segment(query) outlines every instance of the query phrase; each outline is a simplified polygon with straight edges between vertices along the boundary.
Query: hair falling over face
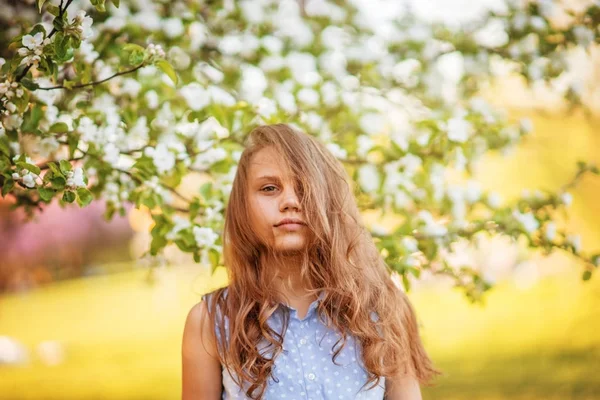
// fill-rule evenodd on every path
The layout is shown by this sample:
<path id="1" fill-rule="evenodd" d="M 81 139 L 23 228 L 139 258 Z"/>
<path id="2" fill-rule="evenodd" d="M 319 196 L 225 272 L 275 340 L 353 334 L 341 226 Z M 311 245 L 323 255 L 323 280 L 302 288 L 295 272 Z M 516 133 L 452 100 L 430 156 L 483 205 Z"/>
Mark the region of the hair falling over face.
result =
<path id="1" fill-rule="evenodd" d="M 340 333 L 342 339 L 334 345 L 334 361 L 349 334 L 353 336 L 362 349 L 363 363 L 369 374 L 368 384 L 377 385 L 380 377 L 393 377 L 405 374 L 414 375 L 421 384 L 427 384 L 441 372 L 435 369 L 422 344 L 415 313 L 405 293 L 392 281 L 389 268 L 379 253 L 369 232 L 362 223 L 348 175 L 343 166 L 318 140 L 285 124 L 258 126 L 250 132 L 245 149 L 241 156 L 226 209 L 223 242 L 224 261 L 229 275 L 228 296 L 222 296 L 225 288 L 217 289 L 209 313 L 213 322 L 217 325 L 222 339 L 218 344 L 220 360 L 242 387 L 241 381 L 250 382 L 246 395 L 254 399 L 262 399 L 276 357 L 283 349 L 283 337 L 266 323 L 278 307 L 279 294 L 273 283 L 276 275 L 272 268 L 283 255 L 253 229 L 251 212 L 247 204 L 249 185 L 249 170 L 254 156 L 263 149 L 270 148 L 277 154 L 287 171 L 291 171 L 303 220 L 309 232 L 307 244 L 295 252 L 298 262 L 296 268 L 309 290 L 324 291 L 325 295 L 316 310 L 322 321 Z M 262 356 L 256 347 L 261 340 L 267 340 L 272 359 Z M 226 335 L 222 315 L 229 319 L 229 334 Z M 373 311 L 378 317 L 372 318 Z"/>

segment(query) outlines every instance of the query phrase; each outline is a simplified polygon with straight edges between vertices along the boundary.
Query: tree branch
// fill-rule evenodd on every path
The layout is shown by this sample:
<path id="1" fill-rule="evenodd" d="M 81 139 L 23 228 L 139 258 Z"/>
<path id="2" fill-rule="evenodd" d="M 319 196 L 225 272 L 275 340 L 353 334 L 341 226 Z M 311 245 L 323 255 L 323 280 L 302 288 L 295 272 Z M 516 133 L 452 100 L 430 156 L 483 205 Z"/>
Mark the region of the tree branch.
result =
<path id="1" fill-rule="evenodd" d="M 100 81 L 88 82 L 90 83 L 75 85 L 71 86 L 70 88 L 65 86 L 44 87 L 40 87 L 37 89 L 41 90 L 66 89 L 74 89 L 101 84 L 105 82 L 118 76 L 127 74 L 135 71 L 141 68 L 147 64 L 142 63 L 138 66 L 129 70 L 119 72 L 111 76 Z"/>

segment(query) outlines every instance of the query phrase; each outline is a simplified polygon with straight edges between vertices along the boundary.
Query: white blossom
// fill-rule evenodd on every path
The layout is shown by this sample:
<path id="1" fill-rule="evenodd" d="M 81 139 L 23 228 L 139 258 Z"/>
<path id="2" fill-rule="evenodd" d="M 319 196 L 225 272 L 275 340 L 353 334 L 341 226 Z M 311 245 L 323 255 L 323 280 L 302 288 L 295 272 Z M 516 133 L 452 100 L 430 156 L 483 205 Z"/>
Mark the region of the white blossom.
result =
<path id="1" fill-rule="evenodd" d="M 162 21 L 162 28 L 166 36 L 172 39 L 181 36 L 184 32 L 184 27 L 182 22 L 180 18 L 173 17 L 175 18 L 167 18 Z"/>
<path id="2" fill-rule="evenodd" d="M 251 103 L 258 102 L 263 96 L 263 94 L 267 87 L 268 83 L 264 73 L 260 68 L 247 64 L 242 67 L 242 75 L 240 87 L 242 97 Z"/>
<path id="3" fill-rule="evenodd" d="M 422 220 L 425 224 L 423 231 L 426 235 L 431 236 L 438 237 L 445 236 L 448 232 L 446 227 L 440 223 L 434 220 L 433 216 L 428 210 L 422 210 L 417 213 L 418 218 Z"/>
<path id="4" fill-rule="evenodd" d="M 218 238 L 218 236 L 211 228 L 205 227 L 193 226 L 193 233 L 198 247 L 209 247 L 213 246 Z"/>
<path id="5" fill-rule="evenodd" d="M 553 222 L 548 222 L 545 226 L 545 236 L 548 241 L 552 242 L 556 236 L 556 224 Z"/>
<path id="6" fill-rule="evenodd" d="M 34 50 L 38 48 L 42 44 L 44 37 L 42 36 L 44 36 L 42 32 L 38 32 L 33 36 L 28 34 L 22 37 L 22 45 L 31 50 Z"/>
<path id="7" fill-rule="evenodd" d="M 197 135 L 202 138 L 208 138 L 213 137 L 217 139 L 223 139 L 228 137 L 229 133 L 228 129 L 222 126 L 217 119 L 211 116 L 201 123 Z"/>
<path id="8" fill-rule="evenodd" d="M 467 141 L 471 134 L 472 128 L 471 124 L 462 117 L 454 117 L 449 119 L 447 123 L 447 128 L 448 138 L 454 142 L 463 143 Z"/>
<path id="9" fill-rule="evenodd" d="M 520 126 L 521 130 L 525 133 L 530 133 L 533 129 L 533 124 L 531 120 L 532 119 L 526 118 L 520 120 Z"/>
<path id="10" fill-rule="evenodd" d="M 335 143 L 328 143 L 326 146 L 327 148 L 334 156 L 335 157 L 339 159 L 346 159 L 347 157 L 347 151 L 337 144 Z"/>
<path id="11" fill-rule="evenodd" d="M 581 236 L 579 235 L 574 235 L 572 234 L 567 236 L 566 240 L 568 244 L 574 247 L 575 252 L 579 253 L 581 250 Z"/>
<path id="12" fill-rule="evenodd" d="M 93 31 L 91 27 L 93 23 L 93 19 L 87 15 L 84 10 L 79 10 L 79 11 L 73 21 L 77 25 L 77 29 L 80 35 L 80 38 L 82 41 L 92 36 L 93 35 Z"/>
<path id="13" fill-rule="evenodd" d="M 85 187 L 87 186 L 84 180 L 84 176 L 82 167 L 77 167 L 73 171 L 69 171 L 67 175 L 67 183 L 66 181 L 67 186 L 74 188 L 79 187 Z"/>
<path id="14" fill-rule="evenodd" d="M 264 97 L 260 100 L 259 100 L 256 106 L 257 113 L 262 116 L 268 118 L 270 117 L 277 112 L 277 105 L 273 100 L 266 97 Z"/>
<path id="15" fill-rule="evenodd" d="M 308 106 L 313 107 L 314 107 L 318 106 L 319 102 L 319 94 L 314 89 L 308 88 L 302 88 L 297 94 L 297 96 L 298 100 Z"/>
<path id="16" fill-rule="evenodd" d="M 144 96 L 148 107 L 149 108 L 154 110 L 154 109 L 158 108 L 159 104 L 159 98 L 157 92 L 153 90 L 148 90 L 150 91 L 146 92 Z"/>
<path id="17" fill-rule="evenodd" d="M 274 54 L 278 54 L 282 51 L 283 47 L 283 43 L 281 39 L 277 37 L 271 35 L 267 35 L 261 38 L 261 43 L 263 47 L 271 53 Z"/>
<path id="18" fill-rule="evenodd" d="M 29 172 L 22 176 L 22 178 L 23 184 L 30 188 L 31 188 L 35 187 L 36 183 L 35 181 L 36 177 L 36 175 L 30 172 Z"/>
<path id="19" fill-rule="evenodd" d="M 109 143 L 103 147 L 104 153 L 103 160 L 112 165 L 116 165 L 117 164 L 119 160 L 120 152 L 119 148 L 113 143 Z"/>
<path id="20" fill-rule="evenodd" d="M 513 217 L 522 225 L 526 232 L 530 234 L 537 230 L 539 227 L 539 222 L 535 216 L 532 212 L 522 213 L 514 209 L 513 213 Z"/>
<path id="21" fill-rule="evenodd" d="M 306 86 L 311 86 L 317 84 L 321 78 L 317 70 L 316 59 L 311 53 L 291 52 L 285 57 L 286 63 L 292 74 L 293 79 L 301 85 Z"/>
<path id="22" fill-rule="evenodd" d="M 187 51 L 178 46 L 173 46 L 168 50 L 167 54 L 168 58 L 175 69 L 180 70 L 186 70 L 190 66 L 191 62 L 191 58 Z"/>
<path id="23" fill-rule="evenodd" d="M 182 230 L 184 230 L 192 226 L 191 222 L 186 218 L 184 218 L 178 215 L 177 215 L 172 219 L 175 223 L 174 227 L 172 228 L 170 232 L 167 233 L 165 237 L 169 240 L 173 240 L 177 238 L 177 233 Z"/>
<path id="24" fill-rule="evenodd" d="M 226 55 L 235 55 L 242 51 L 243 45 L 242 38 L 238 35 L 227 35 L 222 37 L 218 46 L 220 52 Z"/>
<path id="25" fill-rule="evenodd" d="M 367 113 L 360 117 L 360 126 L 363 131 L 370 135 L 380 134 L 384 132 L 386 125 L 386 121 L 383 115 L 379 113 Z"/>
<path id="26" fill-rule="evenodd" d="M 59 148 L 59 144 L 55 137 L 50 136 L 41 139 L 38 144 L 37 149 L 38 152 L 41 157 L 47 158 Z"/>
<path id="27" fill-rule="evenodd" d="M 197 155 L 193 165 L 194 168 L 200 170 L 205 170 L 209 168 L 213 164 L 222 160 L 226 158 L 227 154 L 226 149 L 220 148 L 212 148 L 208 149 L 204 152 Z"/>
<path id="28" fill-rule="evenodd" d="M 186 101 L 187 105 L 194 111 L 198 111 L 203 109 L 210 104 L 210 97 L 206 90 L 197 82 L 193 82 L 189 84 L 180 88 L 179 92 Z"/>
<path id="29" fill-rule="evenodd" d="M 491 208 L 496 209 L 501 206 L 502 200 L 501 196 L 497 193 L 493 192 L 488 195 L 488 203 Z"/>
<path id="30" fill-rule="evenodd" d="M 570 192 L 565 192 L 560 195 L 560 199 L 563 204 L 568 207 L 572 204 L 573 197 Z"/>
<path id="31" fill-rule="evenodd" d="M 236 101 L 234 97 L 224 89 L 222 87 L 214 85 L 210 85 L 207 89 L 209 97 L 211 102 L 215 104 L 220 104 L 229 107 L 235 105 Z"/>
<path id="32" fill-rule="evenodd" d="M 149 147 L 145 149 L 145 154 L 152 158 L 153 162 L 157 169 L 159 174 L 162 174 L 171 170 L 175 165 L 176 160 L 174 154 L 169 149 L 166 144 L 161 142 L 155 147 Z"/>
<path id="33" fill-rule="evenodd" d="M 196 51 L 200 49 L 201 46 L 205 44 L 208 38 L 208 32 L 206 27 L 202 23 L 198 21 L 193 21 L 189 26 L 189 28 L 190 50 Z"/>
<path id="34" fill-rule="evenodd" d="M 284 87 L 279 86 L 275 91 L 275 98 L 280 107 L 285 111 L 289 113 L 296 113 L 297 109 L 296 99 L 294 95 Z"/>
<path id="35" fill-rule="evenodd" d="M 407 236 L 402 238 L 401 242 L 403 247 L 408 251 L 406 252 L 413 253 L 419 251 L 418 246 L 418 242 L 414 237 L 410 236 Z"/>
<path id="36" fill-rule="evenodd" d="M 359 168 L 358 173 L 358 177 L 359 183 L 362 189 L 366 192 L 371 193 L 375 191 L 379 188 L 380 182 L 380 175 L 375 165 L 369 164 L 365 164 Z"/>

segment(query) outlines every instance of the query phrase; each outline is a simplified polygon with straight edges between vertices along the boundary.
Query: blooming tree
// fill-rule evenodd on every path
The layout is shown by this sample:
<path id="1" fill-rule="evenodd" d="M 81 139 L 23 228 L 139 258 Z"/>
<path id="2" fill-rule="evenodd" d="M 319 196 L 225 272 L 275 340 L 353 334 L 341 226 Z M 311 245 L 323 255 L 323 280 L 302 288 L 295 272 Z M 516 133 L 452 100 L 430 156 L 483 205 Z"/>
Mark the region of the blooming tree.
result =
<path id="1" fill-rule="evenodd" d="M 388 265 L 409 285 L 408 275 L 419 277 L 423 270 L 450 276 L 474 300 L 493 285 L 478 270 L 451 264 L 447 257 L 456 241 L 474 242 L 483 235 L 504 235 L 549 253 L 559 248 L 583 260 L 583 278 L 588 280 L 600 260 L 600 256 L 583 254 L 579 237 L 558 227 L 556 213 L 568 207 L 572 199 L 568 191 L 586 172 L 598 174 L 598 169 L 581 161 L 577 175 L 558 192 L 540 192 L 504 203 L 497 194 L 484 192 L 472 177 L 476 161 L 489 152 L 507 151 L 534 128 L 529 120 L 512 121 L 480 97 L 480 90 L 494 81 L 500 66 L 523 76 L 533 85 L 543 85 L 562 94 L 568 103 L 587 108 L 586 92 L 568 64 L 568 55 L 576 50 L 593 51 L 600 40 L 600 2 L 593 1 L 571 10 L 550 0 L 510 2 L 490 10 L 475 21 L 460 26 L 420 21 L 406 4 L 396 1 L 257 0 L 212 2 L 130 0 L 50 1 L 1 2 L 6 26 L 0 40 L 7 45 L 0 60 L 0 184 L 3 196 L 13 197 L 15 206 L 24 208 L 31 215 L 55 198 L 62 204 L 75 203 L 82 207 L 99 198 L 107 202 L 106 218 L 125 213 L 124 202 L 149 207 L 154 222 L 149 254 L 156 256 L 171 242 L 200 261 L 219 266 L 223 212 L 247 132 L 257 124 L 287 121 L 319 137 L 345 166 L 356 183 L 356 194 L 361 210 L 377 209 L 403 217 L 395 230 L 372 229 L 372 234 Z M 178 189 L 183 177 L 194 171 L 209 178 L 196 196 L 188 197 Z M 466 177 L 457 183 L 449 180 L 450 171 Z"/>

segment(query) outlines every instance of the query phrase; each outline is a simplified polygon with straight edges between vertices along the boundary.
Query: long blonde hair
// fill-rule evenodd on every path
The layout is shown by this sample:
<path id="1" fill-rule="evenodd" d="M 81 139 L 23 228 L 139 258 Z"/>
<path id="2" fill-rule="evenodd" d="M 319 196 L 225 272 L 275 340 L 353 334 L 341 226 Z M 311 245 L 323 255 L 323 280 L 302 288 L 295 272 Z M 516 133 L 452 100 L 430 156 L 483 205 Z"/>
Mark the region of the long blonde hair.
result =
<path id="1" fill-rule="evenodd" d="M 217 344 L 221 363 L 228 368 L 237 384 L 242 387 L 242 381 L 250 383 L 245 394 L 252 399 L 262 398 L 277 355 L 283 350 L 283 333 L 273 330 L 266 321 L 278 308 L 278 293 L 273 287 L 274 271 L 261 263 L 265 251 L 275 258 L 279 255 L 258 238 L 249 222 L 247 199 L 249 164 L 254 154 L 265 147 L 272 146 L 293 173 L 304 220 L 312 234 L 298 267 L 300 273 L 314 291 L 323 291 L 324 295 L 316 310 L 322 321 L 340 332 L 341 338 L 334 346 L 333 361 L 346 343 L 347 335 L 352 335 L 361 346 L 363 363 L 369 377 L 367 384 L 377 385 L 381 376 L 391 377 L 406 373 L 414 375 L 424 385 L 441 372 L 434 368 L 421 342 L 414 310 L 404 292 L 392 281 L 389 268 L 379 253 L 369 232 L 362 223 L 348 175 L 343 166 L 318 140 L 285 124 L 258 126 L 251 131 L 239 162 L 226 210 L 223 240 L 224 262 L 228 271 L 229 285 L 213 292 L 209 310 L 210 319 L 218 328 L 220 339 Z M 260 341 L 266 341 L 273 357 L 267 357 L 256 348 Z M 223 318 L 228 318 L 229 330 L 227 335 Z M 287 314 L 283 329 L 284 333 L 290 318 Z M 378 318 L 371 318 L 374 311 Z"/>

